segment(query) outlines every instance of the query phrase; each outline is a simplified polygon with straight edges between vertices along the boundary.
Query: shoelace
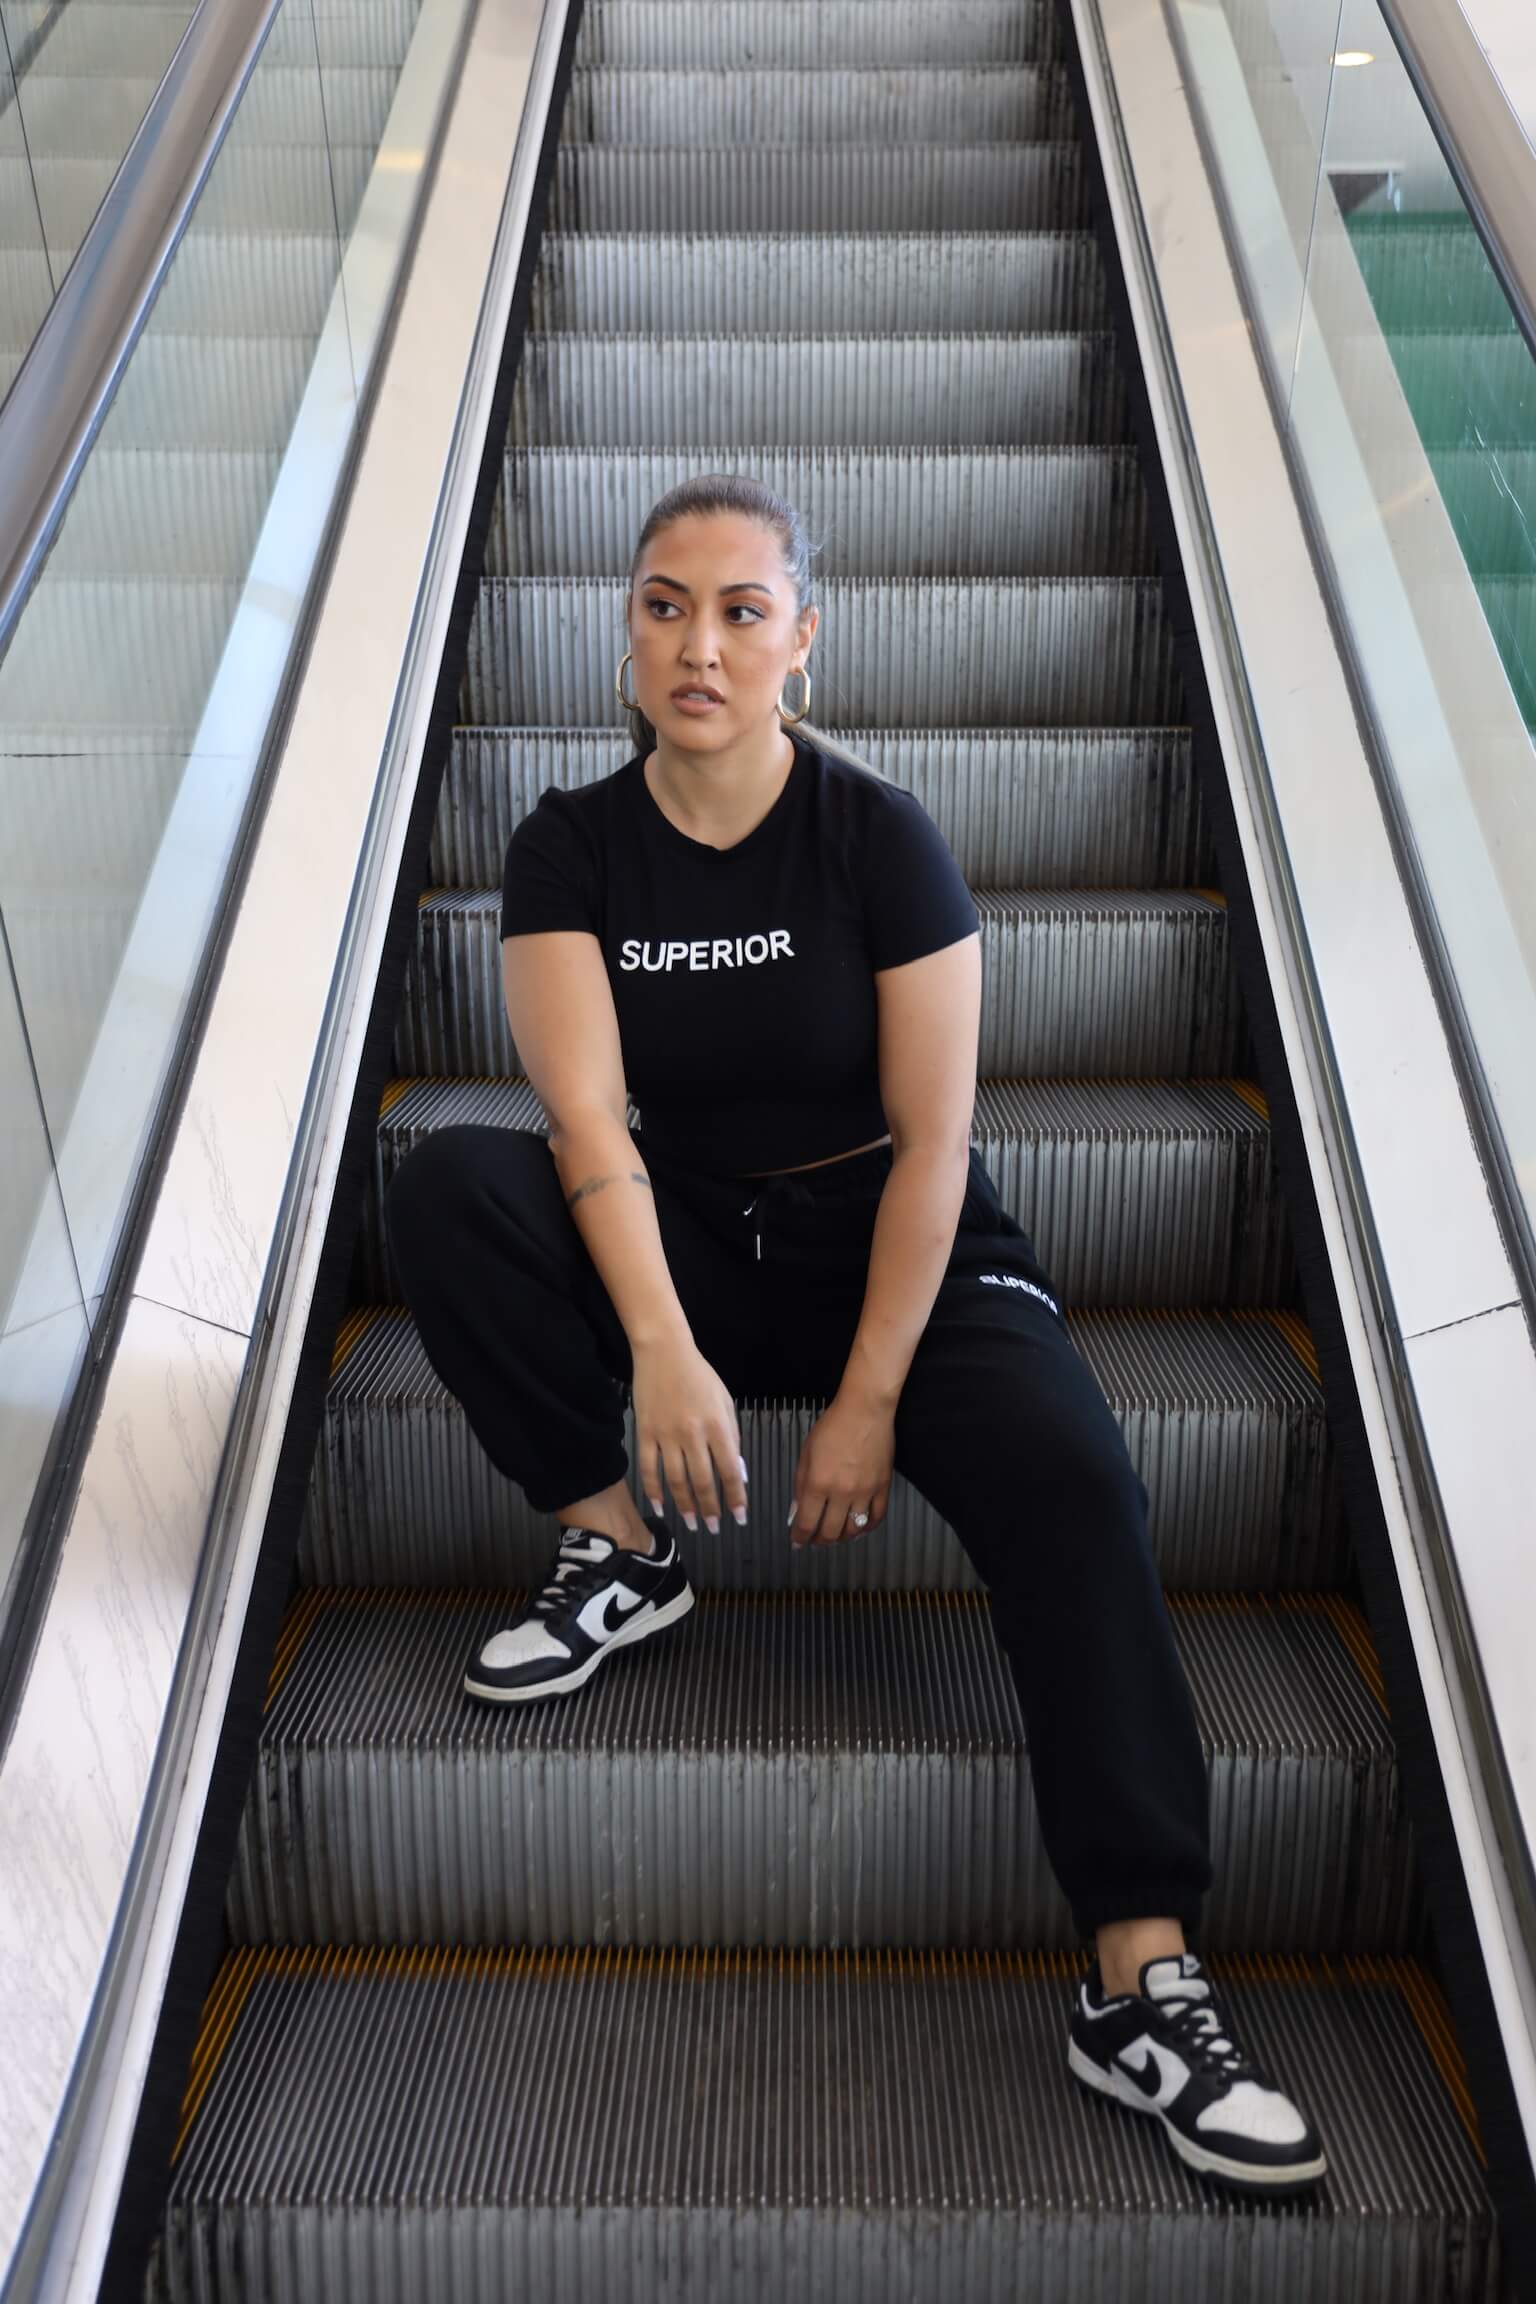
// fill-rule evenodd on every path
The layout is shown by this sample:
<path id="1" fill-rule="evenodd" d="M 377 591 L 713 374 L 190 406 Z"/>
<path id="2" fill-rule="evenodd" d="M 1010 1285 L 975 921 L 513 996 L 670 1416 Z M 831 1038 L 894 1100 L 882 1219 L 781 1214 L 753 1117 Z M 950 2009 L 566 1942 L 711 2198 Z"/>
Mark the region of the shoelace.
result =
<path id="1" fill-rule="evenodd" d="M 1157 1999 L 1156 2003 L 1172 2038 L 1191 2063 L 1230 2083 L 1244 2078 L 1269 2085 L 1261 2067 L 1228 2037 L 1220 2008 L 1208 1983 L 1192 1979 L 1181 1992 Z"/>
<path id="2" fill-rule="evenodd" d="M 582 1579 L 595 1580 L 597 1573 L 609 1565 L 605 1558 L 591 1561 L 562 1555 L 558 1559 L 553 1572 L 529 1608 L 529 1614 L 547 1617 L 563 1611 L 570 1603 L 573 1587 Z"/>

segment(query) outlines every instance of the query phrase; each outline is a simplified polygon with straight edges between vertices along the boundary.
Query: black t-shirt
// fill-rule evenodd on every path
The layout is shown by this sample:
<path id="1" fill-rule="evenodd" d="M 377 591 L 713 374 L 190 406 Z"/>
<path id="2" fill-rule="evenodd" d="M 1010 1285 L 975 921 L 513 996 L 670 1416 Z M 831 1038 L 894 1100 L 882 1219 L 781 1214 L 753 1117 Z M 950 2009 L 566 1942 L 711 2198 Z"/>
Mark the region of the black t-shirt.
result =
<path id="1" fill-rule="evenodd" d="M 777 801 L 745 839 L 722 851 L 687 836 L 657 806 L 638 755 L 607 777 L 577 789 L 547 787 L 513 833 L 505 858 L 501 934 L 586 928 L 600 939 L 617 1012 L 628 1093 L 638 1106 L 641 1138 L 697 1170 L 737 1175 L 800 1165 L 854 1150 L 888 1133 L 879 1091 L 874 972 L 919 958 L 978 931 L 977 907 L 948 845 L 922 804 L 907 789 L 838 759 L 791 729 L 796 758 Z"/>

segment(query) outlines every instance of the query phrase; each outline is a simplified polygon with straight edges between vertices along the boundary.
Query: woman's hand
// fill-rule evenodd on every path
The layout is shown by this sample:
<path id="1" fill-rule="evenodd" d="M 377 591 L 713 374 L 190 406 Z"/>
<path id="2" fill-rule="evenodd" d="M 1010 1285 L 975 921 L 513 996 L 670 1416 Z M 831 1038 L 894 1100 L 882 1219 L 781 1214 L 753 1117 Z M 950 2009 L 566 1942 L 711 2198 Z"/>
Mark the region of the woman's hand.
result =
<path id="1" fill-rule="evenodd" d="M 712 1532 L 718 1532 L 721 1497 L 740 1525 L 747 1517 L 746 1469 L 732 1394 L 689 1336 L 666 1338 L 632 1350 L 632 1401 L 641 1484 L 654 1514 L 663 1510 L 663 1467 L 684 1524 L 695 1530 L 699 1513 Z"/>
<path id="2" fill-rule="evenodd" d="M 797 1547 L 810 1542 L 828 1544 L 865 1535 L 884 1518 L 894 1469 L 894 1411 L 840 1392 L 809 1430 L 799 1456 L 794 1481 L 795 1504 L 790 1515 L 791 1541 Z M 856 1512 L 868 1514 L 864 1527 L 853 1527 L 850 1516 Z"/>

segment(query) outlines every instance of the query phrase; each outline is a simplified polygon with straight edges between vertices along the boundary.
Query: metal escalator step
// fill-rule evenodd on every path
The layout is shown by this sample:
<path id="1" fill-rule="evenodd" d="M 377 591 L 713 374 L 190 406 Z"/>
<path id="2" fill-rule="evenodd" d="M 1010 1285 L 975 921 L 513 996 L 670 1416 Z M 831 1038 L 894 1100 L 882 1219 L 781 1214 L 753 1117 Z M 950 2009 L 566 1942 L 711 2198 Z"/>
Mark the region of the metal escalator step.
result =
<path id="1" fill-rule="evenodd" d="M 45 54 L 49 73 L 57 77 L 160 77 L 186 29 L 190 11 L 186 3 L 150 7 L 141 0 L 73 0 L 61 11 L 48 0 L 6 0 L 6 25 L 13 47 L 20 47 L 30 30 L 48 21 Z M 312 74 L 317 54 L 324 65 L 401 65 L 415 27 L 421 0 L 328 0 L 316 10 L 279 11 L 262 47 L 263 62 L 307 65 Z"/>
<path id="2" fill-rule="evenodd" d="M 327 146 L 296 140 L 286 145 L 232 147 L 220 156 L 188 222 L 188 232 L 223 231 L 349 233 L 374 160 L 374 148 L 361 144 Z M 78 247 L 118 167 L 121 156 L 105 149 L 94 157 L 39 158 L 35 165 L 37 196 L 51 245 Z M 37 238 L 37 206 L 32 210 L 30 238 Z"/>
<path id="3" fill-rule="evenodd" d="M 224 150 L 249 144 L 288 145 L 305 140 L 324 146 L 329 138 L 378 149 L 399 76 L 395 68 L 335 65 L 320 74 L 311 48 L 308 64 L 259 60 L 229 126 Z M 30 150 L 54 158 L 92 158 L 104 152 L 125 153 L 159 86 L 159 76 L 85 77 L 33 70 L 25 79 L 25 112 Z"/>
<path id="4" fill-rule="evenodd" d="M 23 359 L 53 299 L 54 283 L 45 251 L 36 244 L 35 226 L 28 240 L 19 233 L 16 244 L 0 246 L 0 345 L 3 349 L 3 364 L 0 368 L 0 387 L 8 392 Z"/>
<path id="5" fill-rule="evenodd" d="M 311 63 L 316 54 L 324 68 L 372 66 L 398 72 L 406 57 L 421 11 L 421 0 L 326 0 L 310 12 L 282 10 L 274 22 L 264 52 L 275 62 Z"/>
<path id="6" fill-rule="evenodd" d="M 25 608 L 26 647 L 12 649 L 0 666 L 0 725 L 64 726 L 85 729 L 128 725 L 177 731 L 183 743 L 197 727 L 242 591 L 234 580 L 55 576 L 46 570 Z"/>
<path id="7" fill-rule="evenodd" d="M 104 889 L 134 907 L 162 836 L 165 820 L 186 769 L 186 747 L 168 730 L 34 728 L 8 719 L 0 729 L 0 764 L 6 784 L 5 866 L 8 903 L 21 888 L 83 906 Z M 71 824 L 68 852 L 61 851 L 56 828 L 61 821 Z M 45 790 L 52 804 L 43 807 L 33 796 Z"/>
<path id="8" fill-rule="evenodd" d="M 1442 328 L 1395 331 L 1388 336 L 1391 354 L 1421 438 L 1430 446 L 1536 445 L 1536 366 L 1522 337 L 1503 328 L 1479 331 Z M 1342 343 L 1336 354 L 1354 405 L 1359 405 L 1359 371 L 1374 382 L 1379 354 L 1373 337 Z"/>
<path id="9" fill-rule="evenodd" d="M 893 69 L 870 67 L 716 69 L 584 67 L 573 70 L 561 128 L 561 141 L 655 145 L 682 144 L 881 142 L 1072 141 L 1078 130 L 1065 68 L 1051 63 Z"/>
<path id="10" fill-rule="evenodd" d="M 1160 583 L 1151 578 L 843 578 L 819 581 L 815 593 L 822 612 L 815 657 L 815 718 L 830 730 L 855 723 L 893 728 L 1168 724 L 1185 718 Z M 484 578 L 477 590 L 458 718 L 467 724 L 595 725 L 618 717 L 613 680 L 624 643 L 625 578 Z"/>
<path id="11" fill-rule="evenodd" d="M 1237 1068 L 1242 1007 L 1232 973 L 1224 905 L 1198 892 L 975 889 L 983 972 L 979 1067 L 983 1076 L 1154 1078 L 1230 1077 Z M 524 1071 L 508 1027 L 501 968 L 499 889 L 425 893 L 396 1025 L 394 1070 L 401 1075 L 508 1076 Z"/>
<path id="12" fill-rule="evenodd" d="M 529 325 L 537 329 L 600 332 L 648 330 L 721 337 L 746 331 L 815 335 L 896 331 L 1102 330 L 1109 324 L 1104 277 L 1096 241 L 1086 231 L 794 233 L 545 233 L 532 285 Z"/>
<path id="13" fill-rule="evenodd" d="M 1475 582 L 1481 605 L 1527 725 L 1536 730 L 1536 577 L 1479 575 Z"/>
<path id="14" fill-rule="evenodd" d="M 315 340 L 311 333 L 212 336 L 155 331 L 153 319 L 136 346 L 106 420 L 102 437 L 113 449 L 282 450 L 287 445 L 314 358 Z"/>
<path id="15" fill-rule="evenodd" d="M 117 76 L 152 77 L 157 85 L 188 26 L 188 5 L 147 5 L 144 0 L 103 5 L 97 0 L 72 0 L 66 9 L 51 7 L 48 0 L 5 0 L 6 64 L 4 78 L 6 109 L 10 108 L 13 60 L 19 67 L 23 121 L 33 69 L 79 81 Z M 21 60 L 30 52 L 32 65 Z"/>
<path id="16" fill-rule="evenodd" d="M 1067 1303 L 1077 1308 L 1273 1307 L 1283 1299 L 1294 1267 L 1289 1231 L 1273 1166 L 1266 1110 L 1259 1092 L 1240 1082 L 982 1080 L 978 1085 L 972 1133 L 1006 1209 L 1024 1227 Z M 392 1082 L 388 1109 L 380 1118 L 375 1168 L 365 1198 L 360 1239 L 368 1296 L 377 1303 L 404 1300 L 380 1221 L 381 1197 L 402 1159 L 427 1136 L 447 1127 L 474 1123 L 547 1135 L 547 1118 L 526 1080 Z"/>
<path id="17" fill-rule="evenodd" d="M 797 506 L 811 536 L 824 539 L 817 578 L 1145 576 L 1155 570 L 1145 492 L 1135 452 L 1127 448 L 758 447 L 749 451 L 752 473 Z M 691 449 L 518 448 L 505 457 L 484 559 L 486 576 L 627 577 L 636 537 L 653 502 L 684 477 L 720 470 L 738 451 L 715 444 Z"/>
<path id="18" fill-rule="evenodd" d="M 229 1956 L 208 1998 L 149 2295 L 227 2303 L 270 2295 L 305 2304 L 366 2295 L 384 2304 L 503 2304 L 508 2296 L 564 2304 L 617 2296 L 709 2304 L 820 2296 L 861 2304 L 993 2304 L 1001 2297 L 1107 2304 L 1237 2297 L 1254 2304 L 1375 2294 L 1398 2304 L 1473 2304 L 1500 2294 L 1500 2244 L 1478 2146 L 1459 2109 L 1461 2070 L 1439 2043 L 1440 1995 L 1412 1961 L 1213 1960 L 1243 2039 L 1315 2115 L 1331 2169 L 1315 2202 L 1267 2210 L 1220 2194 L 1177 2161 L 1153 2122 L 1091 2096 L 1065 2068 L 1066 2022 L 1081 1960 L 1046 1955 L 641 1953 L 582 1950 L 429 1954 L 249 1951 Z"/>
<path id="19" fill-rule="evenodd" d="M 99 444 L 81 474 L 48 564 L 52 576 L 245 579 L 282 462 L 280 450 L 205 450 L 118 449 Z"/>
<path id="20" fill-rule="evenodd" d="M 1518 577 L 1536 573 L 1536 539 L 1532 532 L 1530 508 L 1536 505 L 1536 447 L 1502 446 L 1431 448 L 1428 459 L 1467 561 L 1475 575 Z"/>
<path id="21" fill-rule="evenodd" d="M 711 232 L 837 230 L 1073 229 L 1088 225 L 1089 213 L 1080 147 L 1076 143 L 863 145 L 611 146 L 564 143 L 557 148 L 548 227 L 561 231 L 687 232 L 707 217 Z M 848 0 L 849 6 L 867 12 L 870 0 Z M 715 0 L 697 1 L 712 16 Z"/>
<path id="22" fill-rule="evenodd" d="M 839 739 L 879 772 L 919 797 L 973 886 L 1209 886 L 1216 866 L 1186 729 L 886 730 L 844 727 Z M 623 728 L 460 727 L 455 732 L 428 865 L 431 885 L 456 887 L 498 885 L 511 832 L 549 783 L 572 789 L 612 774 L 634 756 L 634 742 Z"/>
<path id="23" fill-rule="evenodd" d="M 1516 323 L 1473 224 L 1465 217 L 1394 215 L 1352 220 L 1347 235 L 1347 247 L 1361 270 L 1381 326 L 1389 332 L 1426 326 L 1516 331 Z M 1337 243 L 1337 261 L 1344 262 L 1344 241 Z"/>
<path id="24" fill-rule="evenodd" d="M 1098 1312 L 1068 1312 L 1069 1330 L 1104 1392 L 1148 1492 L 1151 1543 L 1164 1584 L 1171 1588 L 1328 1589 L 1346 1574 L 1348 1547 L 1322 1395 L 1304 1330 L 1291 1314 Z M 497 1472 L 468 1425 L 462 1406 L 432 1370 L 408 1312 L 379 1306 L 353 1314 L 339 1340 L 303 1518 L 297 1563 L 305 1585 L 467 1587 L 542 1581 L 553 1546 L 551 1516 L 531 1511 L 521 1489 Z M 796 1551 L 782 1539 L 795 1461 L 821 1404 L 802 1398 L 736 1403 L 751 1500 L 748 1527 L 682 1533 L 692 1582 L 701 1590 L 979 1590 L 979 1579 L 951 1530 L 898 1473 L 885 1522 L 872 1541 Z M 635 1454 L 632 1406 L 625 1404 L 624 1439 L 631 1464 Z"/>
<path id="25" fill-rule="evenodd" d="M 305 334 L 314 340 L 322 329 L 340 274 L 340 250 L 333 224 L 329 231 L 275 235 L 205 231 L 183 237 L 146 325 L 146 334 L 263 336 Z"/>
<path id="26" fill-rule="evenodd" d="M 765 11 L 756 0 L 588 0 L 574 53 L 578 67 L 648 68 L 865 67 L 958 66 L 1041 61 L 1060 57 L 1059 23 L 1047 0 L 945 0 L 941 8 L 920 0 L 804 0 Z"/>
<path id="27" fill-rule="evenodd" d="M 915 334 L 902 330 L 889 335 L 740 334 L 724 339 L 642 333 L 600 335 L 530 331 L 523 342 L 510 412 L 510 444 L 692 446 L 701 439 L 741 446 L 807 441 L 858 446 L 1121 443 L 1130 437 L 1125 390 L 1112 336 L 1102 332 L 1055 334 Z"/>
<path id="28" fill-rule="evenodd" d="M 233 1941 L 424 1944 L 573 1943 L 1070 1948 L 1077 1935 L 1042 1842 L 1018 1700 L 986 1599 L 976 1596 L 703 1594 L 679 1633 L 615 1658 L 572 1700 L 487 1711 L 462 1693 L 465 1664 L 529 1595 L 404 1593 L 304 1595 L 291 1612 L 242 1821 L 227 1913 Z M 1277 1605 L 1243 1598 L 1170 1609 L 1209 1765 L 1214 1883 L 1201 1924 L 1203 1945 L 1331 1952 L 1402 1951 L 1418 1915 L 1417 1877 L 1387 1718 L 1323 1601 Z"/>

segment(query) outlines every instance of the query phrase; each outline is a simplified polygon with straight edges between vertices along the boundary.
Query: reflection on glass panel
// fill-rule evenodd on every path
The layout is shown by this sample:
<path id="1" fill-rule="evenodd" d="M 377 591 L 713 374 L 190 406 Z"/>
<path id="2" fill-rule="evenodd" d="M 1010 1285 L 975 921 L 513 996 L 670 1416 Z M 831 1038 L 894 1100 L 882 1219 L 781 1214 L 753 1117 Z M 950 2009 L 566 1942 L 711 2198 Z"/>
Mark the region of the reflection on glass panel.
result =
<path id="1" fill-rule="evenodd" d="M 1259 316 L 1277 373 L 1290 376 L 1300 323 L 1302 286 L 1326 122 L 1333 55 L 1337 46 L 1341 0 L 1178 0 L 1183 42 L 1197 55 L 1196 75 L 1210 91 L 1214 116 L 1229 125 L 1233 99 L 1253 115 L 1268 158 L 1264 242 L 1250 238 L 1250 264 Z M 1218 74 L 1230 83 L 1231 96 L 1219 99 L 1212 80 Z"/>
<path id="2" fill-rule="evenodd" d="M 19 86 L 20 109 L 56 283 L 62 279 L 152 99 L 193 12 L 195 0 L 158 0 L 146 6 L 123 0 L 0 0 L 0 17 Z"/>
<path id="3" fill-rule="evenodd" d="M 1443 176 L 1437 188 L 1440 205 L 1430 205 L 1423 185 L 1394 174 L 1349 216 L 1350 242 L 1415 426 L 1526 724 L 1536 731 L 1536 368 L 1478 236 Z"/>
<path id="4" fill-rule="evenodd" d="M 31 1499 L 51 1446 L 60 1403 L 69 1396 L 89 1343 L 87 1323 L 9 968 L 0 951 L 0 1171 L 5 1181 L 0 1196 L 0 1467 L 0 1601 L 7 1591 Z"/>
<path id="5" fill-rule="evenodd" d="M 1283 343 L 1292 287 L 1274 252 L 1290 254 L 1304 199 L 1306 140 L 1318 109 L 1299 80 L 1288 108 L 1272 78 L 1276 53 L 1310 69 L 1303 11 L 1282 0 L 1167 0 L 1183 44 L 1240 263 L 1308 492 L 1320 549 L 1331 570 L 1409 839 L 1434 911 L 1489 1097 L 1533 1224 L 1536 1208 L 1536 757 L 1536 365 L 1516 325 L 1374 0 L 1344 0 L 1337 17 L 1304 253 L 1300 326 L 1292 362 Z"/>
<path id="6" fill-rule="evenodd" d="M 335 306 L 341 258 L 325 158 L 325 119 L 306 0 L 288 0 L 309 45 L 308 69 L 264 50 L 99 436 L 0 672 L 0 766 L 7 794 L 0 829 L 0 900 L 88 1311 L 94 1312 L 199 956 L 210 929 L 328 510 L 331 480 L 356 412 Z"/>
<path id="7" fill-rule="evenodd" d="M 1404 825 L 1442 939 L 1485 1088 L 1534 1231 L 1536 1224 L 1536 773 L 1536 369 L 1374 0 L 1165 0 L 1222 196 L 1227 226 L 1305 488 L 1320 554 L 1331 571 Z"/>
<path id="8" fill-rule="evenodd" d="M 45 246 L 37 192 L 27 150 L 8 54 L 0 37 L 0 402 L 8 393 L 27 350 L 51 302 L 55 285 Z"/>
<path id="9" fill-rule="evenodd" d="M 287 0 L 279 12 L 0 667 L 0 1004 L 0 1068 L 7 1181 L 0 1251 L 0 1587 L 61 1410 L 76 1382 L 264 749 L 357 418 L 354 356 L 365 368 L 406 246 L 424 150 L 449 89 L 464 0 Z M 28 37 L 41 118 L 58 123 L 50 198 L 75 200 L 68 231 L 88 224 L 91 181 L 64 161 L 101 162 L 100 122 L 128 120 L 157 39 L 167 56 L 189 11 L 72 0 L 70 22 L 0 0 L 0 32 Z M 8 183 L 16 218 L 7 256 L 16 365 L 52 292 L 34 207 L 29 272 L 23 262 L 26 180 Z M 366 248 L 363 334 L 349 328 L 342 276 L 356 220 Z M 91 35 L 116 50 L 116 75 L 75 70 Z M 378 142 L 392 117 L 402 122 L 401 153 Z M 68 63 L 75 72 L 73 104 L 54 103 Z"/>

